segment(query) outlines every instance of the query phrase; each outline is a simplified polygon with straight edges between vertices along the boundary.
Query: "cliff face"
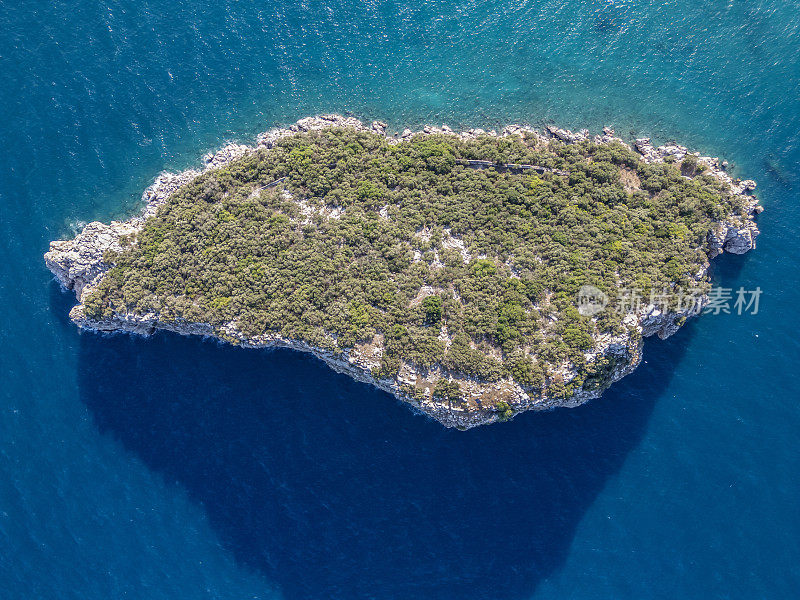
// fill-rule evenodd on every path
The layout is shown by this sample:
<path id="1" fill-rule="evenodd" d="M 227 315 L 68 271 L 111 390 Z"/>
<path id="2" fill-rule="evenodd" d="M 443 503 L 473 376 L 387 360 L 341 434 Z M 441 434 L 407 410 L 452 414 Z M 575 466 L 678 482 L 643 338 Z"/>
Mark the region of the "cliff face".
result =
<path id="1" fill-rule="evenodd" d="M 218 328 L 206 323 L 162 318 L 158 313 L 116 313 L 109 318 L 91 319 L 85 314 L 83 302 L 114 265 L 103 259 L 108 251 L 120 251 L 127 240 L 134 239 L 145 223 L 174 192 L 206 171 L 220 168 L 259 148 L 270 148 L 277 140 L 301 132 L 332 127 L 346 127 L 386 135 L 386 125 L 379 122 L 366 126 L 356 119 L 329 115 L 303 119 L 287 129 L 278 129 L 259 135 L 256 147 L 232 144 L 206 157 L 203 171 L 190 170 L 177 174 L 162 174 L 144 193 L 145 208 L 141 214 L 124 222 L 90 223 L 72 240 L 52 242 L 44 262 L 65 289 L 74 291 L 79 302 L 70 312 L 70 318 L 81 328 L 94 331 L 124 331 L 146 336 L 160 329 L 186 335 L 208 336 L 251 348 L 283 347 L 313 353 L 335 370 L 383 389 L 449 427 L 467 428 L 508 418 L 522 411 L 547 409 L 559 406 L 573 407 L 600 396 L 608 386 L 633 371 L 641 362 L 643 338 L 656 334 L 663 339 L 673 334 L 688 317 L 694 316 L 708 299 L 702 296 L 694 307 L 678 312 L 662 312 L 652 304 L 625 318 L 626 331 L 618 336 L 602 335 L 595 339 L 593 348 L 585 354 L 587 365 L 605 365 L 594 379 L 566 397 L 550 395 L 546 387 L 540 389 L 526 388 L 509 379 L 489 383 L 447 373 L 438 366 L 424 370 L 404 361 L 396 378 L 378 378 L 374 375 L 380 364 L 383 340 L 380 335 L 347 351 L 331 351 L 273 334 L 247 337 L 238 330 L 234 321 Z M 645 162 L 680 161 L 691 155 L 707 172 L 728 184 L 733 193 L 742 197 L 747 216 L 732 215 L 720 220 L 709 233 L 710 258 L 725 251 L 740 254 L 755 247 L 755 239 L 759 232 L 753 218 L 761 209 L 749 192 L 755 188 L 755 182 L 731 179 L 718 159 L 690 154 L 686 148 L 675 144 L 654 148 L 648 139 L 639 139 L 633 144 Z M 526 133 L 538 136 L 543 140 L 555 138 L 567 143 L 577 143 L 590 138 L 597 143 L 621 142 L 609 128 L 601 135 L 590 137 L 587 131 L 573 132 L 552 127 L 545 135 L 520 126 L 509 126 L 501 132 L 477 130 L 456 133 L 449 129 L 428 127 L 418 133 L 456 135 L 468 140 L 482 135 L 503 136 Z M 459 382 L 463 397 L 461 402 L 411 393 L 415 389 L 431 390 L 441 378 Z M 578 375 L 577 368 L 566 362 L 555 374 L 566 384 Z M 401 143 L 416 134 L 406 130 L 396 137 L 389 137 L 390 143 Z M 699 282 L 707 277 L 707 263 L 695 278 Z M 448 339 L 445 326 L 441 335 Z"/>

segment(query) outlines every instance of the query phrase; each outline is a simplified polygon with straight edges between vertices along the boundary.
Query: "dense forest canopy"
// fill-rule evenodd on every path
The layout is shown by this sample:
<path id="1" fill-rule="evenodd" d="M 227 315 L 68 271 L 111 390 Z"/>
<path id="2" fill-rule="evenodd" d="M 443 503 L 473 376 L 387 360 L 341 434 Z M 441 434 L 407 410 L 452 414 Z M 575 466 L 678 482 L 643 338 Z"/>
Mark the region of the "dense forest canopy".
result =
<path id="1" fill-rule="evenodd" d="M 384 347 L 378 376 L 394 377 L 403 360 L 422 369 L 436 365 L 450 372 L 490 381 L 509 376 L 524 386 L 540 386 L 551 367 L 569 360 L 579 367 L 600 332 L 621 332 L 623 314 L 617 310 L 620 289 L 661 289 L 698 287 L 695 277 L 707 259 L 706 237 L 715 220 L 742 210 L 739 200 L 689 159 L 682 164 L 646 163 L 623 144 L 545 142 L 537 136 L 481 137 L 470 141 L 447 135 L 417 135 L 410 140 L 392 144 L 381 134 L 338 128 L 296 134 L 199 177 L 173 194 L 122 252 L 106 258 L 116 264 L 85 303 L 87 316 L 97 318 L 118 313 L 158 313 L 161 318 L 211 323 L 217 329 L 230 322 L 251 338 L 268 332 L 337 352 L 377 338 Z M 578 314 L 575 295 L 583 284 L 592 284 L 610 295 L 611 307 L 592 319 Z M 501 163 L 534 164 L 553 171 L 504 169 Z M 491 160 L 497 168 L 476 169 L 464 164 L 467 159 Z M 439 395 L 456 393 L 443 383 Z"/>

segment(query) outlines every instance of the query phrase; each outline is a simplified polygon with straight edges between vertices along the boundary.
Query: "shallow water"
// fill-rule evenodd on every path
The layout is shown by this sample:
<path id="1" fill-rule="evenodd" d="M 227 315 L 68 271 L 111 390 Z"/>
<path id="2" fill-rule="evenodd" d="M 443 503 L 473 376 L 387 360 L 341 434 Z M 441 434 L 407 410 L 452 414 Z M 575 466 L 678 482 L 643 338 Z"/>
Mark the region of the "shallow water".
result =
<path id="1" fill-rule="evenodd" d="M 800 153 L 800 2 L 475 2 L 306 2 L 289 5 L 221 1 L 205 8 L 184 0 L 99 2 L 0 2 L 0 138 L 6 146 L 0 168 L 0 292 L 5 320 L 0 332 L 0 596 L 4 598 L 458 598 L 495 598 L 790 597 L 800 584 L 798 498 L 797 315 Z M 705 316 L 666 341 L 648 341 L 644 365 L 599 400 L 578 409 L 523 415 L 508 424 L 455 433 L 411 412 L 384 393 L 335 374 L 311 357 L 284 351 L 245 351 L 163 334 L 147 340 L 79 334 L 65 318 L 73 299 L 59 291 L 40 259 L 50 239 L 69 236 L 82 220 L 118 218 L 138 209 L 140 192 L 160 170 L 190 167 L 207 149 L 318 112 L 343 112 L 388 121 L 393 129 L 425 123 L 489 127 L 517 122 L 597 129 L 610 123 L 620 135 L 673 139 L 731 161 L 737 173 L 757 180 L 763 205 L 757 251 L 716 260 L 715 279 L 724 286 L 764 289 L 759 315 Z"/>

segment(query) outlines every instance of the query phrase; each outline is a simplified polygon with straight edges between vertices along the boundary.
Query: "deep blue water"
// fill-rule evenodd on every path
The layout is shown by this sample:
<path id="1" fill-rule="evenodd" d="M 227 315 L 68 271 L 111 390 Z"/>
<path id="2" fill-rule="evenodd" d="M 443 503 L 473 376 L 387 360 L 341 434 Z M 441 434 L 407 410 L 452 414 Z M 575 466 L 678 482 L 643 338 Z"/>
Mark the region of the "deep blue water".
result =
<path id="1" fill-rule="evenodd" d="M 795 0 L 634 2 L 630 1 L 309 2 L 289 3 L 166 0 L 0 2 L 0 308 L 0 598 L 182 598 L 388 599 L 789 598 L 800 590 L 800 475 L 798 394 L 800 249 L 800 3 Z M 79 334 L 65 316 L 74 301 L 53 283 L 40 258 L 50 239 L 71 236 L 78 222 L 126 216 L 138 208 L 141 191 L 160 170 L 190 167 L 208 149 L 311 114 L 334 111 L 387 120 L 394 128 L 425 123 L 486 127 L 521 121 L 598 129 L 610 123 L 623 135 L 677 140 L 730 160 L 738 173 L 757 179 L 764 212 L 757 252 L 716 260 L 715 279 L 724 286 L 764 289 L 759 315 L 703 316 L 667 341 L 649 340 L 643 366 L 599 400 L 574 410 L 522 415 L 509 424 L 456 433 L 414 414 L 385 394 L 336 374 L 311 357 L 284 351 L 246 351 L 163 334 L 148 340 Z"/>

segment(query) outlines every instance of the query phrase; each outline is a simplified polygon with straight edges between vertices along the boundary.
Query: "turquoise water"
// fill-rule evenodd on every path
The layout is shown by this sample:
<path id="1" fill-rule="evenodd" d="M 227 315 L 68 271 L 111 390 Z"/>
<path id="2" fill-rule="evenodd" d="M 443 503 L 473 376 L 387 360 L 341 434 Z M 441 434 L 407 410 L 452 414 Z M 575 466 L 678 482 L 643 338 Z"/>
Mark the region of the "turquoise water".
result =
<path id="1" fill-rule="evenodd" d="M 162 0 L 81 3 L 0 1 L 0 240 L 0 307 L 0 598 L 502 598 L 786 598 L 800 587 L 798 355 L 800 256 L 796 226 L 800 218 L 800 2 L 664 2 L 306 2 L 288 4 Z M 65 317 L 73 300 L 54 285 L 40 258 L 49 240 L 71 235 L 80 222 L 126 216 L 138 208 L 141 191 L 161 169 L 184 169 L 226 139 L 249 140 L 261 130 L 321 111 L 384 119 L 394 128 L 425 123 L 488 127 L 514 122 L 594 128 L 611 123 L 620 135 L 673 139 L 729 160 L 738 174 L 757 179 L 764 212 L 757 252 L 716 260 L 714 277 L 722 286 L 764 289 L 759 315 L 705 316 L 666 341 L 649 341 L 643 366 L 599 400 L 577 409 L 521 416 L 509 424 L 459 433 L 412 414 L 388 395 L 335 374 L 310 357 L 285 351 L 245 351 L 163 334 L 149 340 L 79 334 Z"/>

